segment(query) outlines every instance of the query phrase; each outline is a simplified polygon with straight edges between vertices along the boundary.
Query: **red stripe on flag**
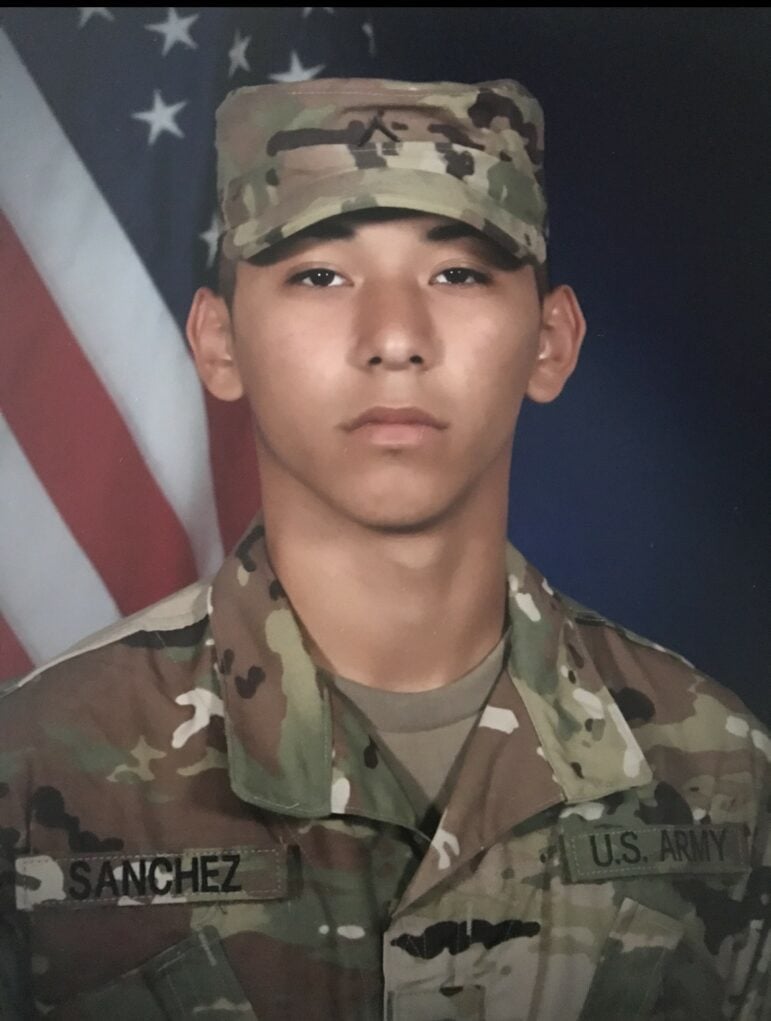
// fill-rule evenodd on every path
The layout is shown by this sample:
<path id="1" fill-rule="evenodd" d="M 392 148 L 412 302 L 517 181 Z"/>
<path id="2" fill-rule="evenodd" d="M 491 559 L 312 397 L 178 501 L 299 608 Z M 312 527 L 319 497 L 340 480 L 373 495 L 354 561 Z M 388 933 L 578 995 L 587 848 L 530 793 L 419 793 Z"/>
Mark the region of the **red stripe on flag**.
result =
<path id="1" fill-rule="evenodd" d="M 16 677 L 22 676 L 34 667 L 32 662 L 8 624 L 4 617 L 0 614 L 0 683 Z"/>
<path id="2" fill-rule="evenodd" d="M 10 224 L 0 214 L 0 312 L 4 336 L 3 368 L 0 374 L 0 404 L 19 443 L 46 490 L 123 613 L 131 613 L 195 579 L 196 571 L 188 537 L 139 453 L 125 423 L 68 328 Z M 30 545 L 34 547 L 34 522 L 30 522 Z"/>
<path id="3" fill-rule="evenodd" d="M 259 507 L 260 489 L 257 461 L 248 405 L 245 399 L 234 402 L 226 402 L 213 397 L 206 391 L 206 405 L 209 424 L 210 456 L 220 530 L 224 548 L 228 552 L 233 548 Z"/>

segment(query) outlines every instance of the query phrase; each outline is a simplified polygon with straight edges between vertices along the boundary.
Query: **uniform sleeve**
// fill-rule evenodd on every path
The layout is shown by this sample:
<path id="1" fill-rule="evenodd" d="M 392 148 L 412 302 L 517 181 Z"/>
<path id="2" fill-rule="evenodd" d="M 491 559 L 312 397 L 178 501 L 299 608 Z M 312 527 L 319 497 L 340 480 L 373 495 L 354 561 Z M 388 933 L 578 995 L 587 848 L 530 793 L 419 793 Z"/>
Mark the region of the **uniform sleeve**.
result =
<path id="1" fill-rule="evenodd" d="M 748 768 L 748 787 L 744 790 L 738 774 L 733 791 L 733 799 L 740 801 L 746 797 L 756 807 L 752 816 L 756 820 L 750 836 L 750 872 L 740 898 L 716 904 L 712 913 L 716 920 L 715 928 L 720 935 L 731 934 L 719 947 L 717 957 L 719 969 L 726 979 L 721 1016 L 732 1021 L 767 1021 L 771 1016 L 771 737 L 757 719 L 748 713 L 742 719 L 737 715 L 729 719 L 731 732 L 740 734 L 746 741 Z"/>
<path id="2" fill-rule="evenodd" d="M 15 913 L 4 912 L 0 919 L 0 1017 L 6 1021 L 22 1021 L 35 1016 L 30 988 L 24 937 L 17 924 Z"/>
<path id="3" fill-rule="evenodd" d="M 738 1021 L 767 1021 L 771 1016 L 771 818 L 769 814 L 769 794 L 767 789 L 761 820 L 756 833 L 755 852 L 756 867 L 750 875 L 744 902 L 746 923 L 735 944 L 734 964 L 729 980 L 727 994 L 723 1007 L 723 1016 Z"/>
<path id="4" fill-rule="evenodd" d="M 31 990 L 26 920 L 15 908 L 15 861 L 17 854 L 25 850 L 28 838 L 25 802 L 27 767 L 32 745 L 22 714 L 18 714 L 14 697 L 10 692 L 12 685 L 7 683 L 0 698 L 0 1017 L 5 1021 L 17 1021 L 37 1016 Z"/>
<path id="5" fill-rule="evenodd" d="M 741 754 L 733 759 L 730 771 L 723 775 L 722 794 L 729 809 L 736 812 L 735 822 L 743 815 L 749 842 L 749 867 L 741 876 L 727 874 L 724 881 L 717 877 L 678 877 L 673 884 L 689 905 L 688 934 L 678 945 L 663 980 L 661 994 L 652 1016 L 658 1021 L 692 1018 L 713 1021 L 769 1021 L 771 1017 L 771 859 L 768 763 L 766 759 L 767 736 L 755 719 L 743 735 L 745 743 Z"/>

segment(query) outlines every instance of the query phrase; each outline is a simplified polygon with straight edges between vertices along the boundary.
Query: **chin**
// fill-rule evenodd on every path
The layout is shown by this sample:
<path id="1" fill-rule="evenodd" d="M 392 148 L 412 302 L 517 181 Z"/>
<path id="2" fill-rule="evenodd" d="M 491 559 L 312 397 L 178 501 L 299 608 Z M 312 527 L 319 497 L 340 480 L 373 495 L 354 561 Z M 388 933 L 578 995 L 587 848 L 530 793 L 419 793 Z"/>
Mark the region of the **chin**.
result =
<path id="1" fill-rule="evenodd" d="M 410 501 L 401 497 L 397 500 L 389 499 L 349 508 L 349 515 L 364 527 L 381 533 L 398 534 L 415 534 L 429 531 L 443 521 L 452 511 L 455 501 L 440 501 L 434 500 Z"/>

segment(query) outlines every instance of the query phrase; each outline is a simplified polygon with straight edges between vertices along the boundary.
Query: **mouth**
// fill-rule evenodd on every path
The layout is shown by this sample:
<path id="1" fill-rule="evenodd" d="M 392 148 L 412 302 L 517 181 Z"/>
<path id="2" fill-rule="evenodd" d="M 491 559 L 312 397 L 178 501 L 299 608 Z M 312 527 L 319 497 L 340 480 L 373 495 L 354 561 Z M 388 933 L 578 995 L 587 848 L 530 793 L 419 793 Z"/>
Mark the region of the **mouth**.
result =
<path id="1" fill-rule="evenodd" d="M 394 407 L 377 406 L 368 409 L 349 421 L 343 424 L 343 430 L 360 438 L 369 447 L 392 450 L 420 449 L 435 442 L 439 435 L 448 428 L 448 423 L 439 419 L 422 409 L 415 407 Z"/>
<path id="2" fill-rule="evenodd" d="M 343 423 L 343 428 L 349 433 L 366 426 L 400 426 L 427 427 L 438 430 L 445 430 L 449 424 L 438 419 L 422 409 L 414 407 L 394 407 L 376 406 L 368 409 L 349 421 Z"/>

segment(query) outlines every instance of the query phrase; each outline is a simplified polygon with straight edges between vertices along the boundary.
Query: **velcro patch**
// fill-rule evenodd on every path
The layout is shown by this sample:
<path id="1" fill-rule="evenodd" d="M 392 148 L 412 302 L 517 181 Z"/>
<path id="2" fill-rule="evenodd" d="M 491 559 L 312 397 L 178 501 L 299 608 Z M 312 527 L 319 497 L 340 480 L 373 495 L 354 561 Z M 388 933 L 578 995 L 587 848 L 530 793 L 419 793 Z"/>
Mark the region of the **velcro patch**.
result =
<path id="1" fill-rule="evenodd" d="M 678 873 L 691 874 L 739 873 L 749 868 L 749 849 L 746 828 L 740 824 L 710 825 L 703 824 L 691 826 L 669 825 L 612 829 L 600 828 L 562 836 L 562 856 L 571 882 L 590 882 L 628 876 Z"/>
<path id="2" fill-rule="evenodd" d="M 88 854 L 55 858 L 45 855 L 20 857 L 16 859 L 16 902 L 18 910 L 27 911 L 40 907 L 140 906 L 209 901 L 239 901 L 280 899 L 287 894 L 287 848 L 236 847 L 227 849 L 194 849 L 181 852 L 146 853 L 120 856 L 115 854 Z"/>

